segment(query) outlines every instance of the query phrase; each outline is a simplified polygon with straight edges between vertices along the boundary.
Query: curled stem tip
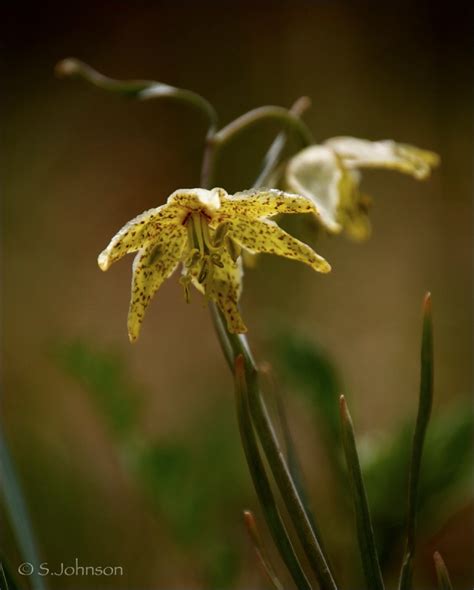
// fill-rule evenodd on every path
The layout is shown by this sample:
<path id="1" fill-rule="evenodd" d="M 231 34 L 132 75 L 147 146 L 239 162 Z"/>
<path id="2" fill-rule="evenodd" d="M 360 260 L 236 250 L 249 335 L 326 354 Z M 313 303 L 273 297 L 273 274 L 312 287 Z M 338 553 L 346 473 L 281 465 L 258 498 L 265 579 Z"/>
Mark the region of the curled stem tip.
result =
<path id="1" fill-rule="evenodd" d="M 54 70 L 57 77 L 62 78 L 71 77 L 79 73 L 83 64 L 78 60 L 74 58 L 65 58 L 57 63 Z"/>
<path id="2" fill-rule="evenodd" d="M 55 72 L 58 77 L 63 78 L 67 77 L 80 78 L 100 89 L 141 100 L 146 100 L 156 98 L 166 98 L 187 104 L 202 112 L 209 121 L 208 133 L 213 132 L 217 125 L 217 114 L 213 106 L 203 97 L 195 92 L 174 87 L 157 81 L 147 80 L 119 80 L 105 76 L 87 64 L 75 58 L 67 58 L 57 63 L 55 67 Z"/>

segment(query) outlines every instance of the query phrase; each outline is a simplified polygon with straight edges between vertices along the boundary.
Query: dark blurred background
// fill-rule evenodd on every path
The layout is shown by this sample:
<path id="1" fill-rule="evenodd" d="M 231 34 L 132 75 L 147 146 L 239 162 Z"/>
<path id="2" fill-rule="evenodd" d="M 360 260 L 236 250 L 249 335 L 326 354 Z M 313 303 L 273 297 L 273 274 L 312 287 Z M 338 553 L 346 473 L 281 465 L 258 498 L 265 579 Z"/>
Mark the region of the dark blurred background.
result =
<path id="1" fill-rule="evenodd" d="M 271 361 L 282 392 L 312 498 L 332 558 L 347 589 L 361 582 L 350 501 L 343 474 L 338 473 L 338 435 L 333 423 L 336 394 L 342 389 L 349 397 L 361 445 L 384 567 L 392 589 L 401 552 L 408 448 L 417 400 L 421 299 L 431 289 L 434 301 L 436 380 L 432 435 L 425 468 L 425 499 L 416 567 L 420 589 L 435 587 L 431 555 L 436 548 L 444 554 L 456 589 L 472 587 L 471 417 L 472 361 L 472 13 L 422 2 L 381 3 L 303 2 L 110 2 L 36 5 L 3 10 L 3 200 L 2 204 L 3 380 L 2 421 L 25 493 L 43 558 L 52 565 L 74 563 L 124 566 L 124 576 L 113 578 L 63 578 L 47 580 L 52 588 L 248 588 L 266 585 L 242 526 L 241 509 L 250 506 L 259 514 L 239 445 L 230 378 L 225 368 L 206 309 L 197 294 L 187 306 L 176 279 L 166 282 L 151 306 L 138 344 L 130 346 L 126 331 L 131 259 L 124 260 L 105 275 L 97 268 L 96 257 L 119 227 L 139 212 L 162 203 L 175 188 L 198 186 L 205 124 L 193 110 L 166 102 L 132 103 L 74 81 L 57 80 L 53 72 L 56 61 L 74 55 L 112 77 L 155 79 L 202 93 L 215 105 L 224 124 L 249 109 L 265 104 L 290 105 L 299 95 L 310 95 L 314 105 L 305 118 L 318 140 L 341 134 L 373 139 L 391 138 L 439 152 L 443 164 L 423 183 L 389 171 L 365 173 L 364 191 L 374 196 L 373 237 L 365 244 L 355 244 L 343 238 L 320 237 L 316 247 L 334 266 L 331 275 L 316 276 L 304 266 L 262 256 L 256 269 L 247 271 L 242 307 L 259 358 Z M 266 148 L 278 129 L 264 125 L 237 140 L 223 155 L 218 183 L 231 191 L 251 186 Z M 21 560 L 3 514 L 2 552 L 14 569 Z"/>

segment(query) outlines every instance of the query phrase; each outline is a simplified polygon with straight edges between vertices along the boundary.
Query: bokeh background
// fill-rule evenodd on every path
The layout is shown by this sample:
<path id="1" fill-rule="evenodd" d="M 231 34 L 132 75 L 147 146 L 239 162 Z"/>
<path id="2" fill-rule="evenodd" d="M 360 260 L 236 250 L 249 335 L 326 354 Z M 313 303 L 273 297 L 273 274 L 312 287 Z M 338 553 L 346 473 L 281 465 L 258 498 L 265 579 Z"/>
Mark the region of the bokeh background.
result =
<path id="1" fill-rule="evenodd" d="M 37 5 L 4 13 L 3 83 L 2 340 L 2 424 L 23 485 L 42 556 L 53 568 L 74 563 L 123 566 L 125 575 L 113 578 L 49 578 L 50 588 L 262 588 L 267 586 L 244 531 L 240 511 L 249 506 L 260 516 L 239 444 L 231 384 L 205 308 L 197 294 L 187 306 L 176 279 L 167 282 L 151 305 L 139 342 L 131 347 L 125 334 L 132 260 L 124 260 L 105 275 L 96 267 L 97 254 L 124 222 L 143 210 L 161 204 L 175 188 L 197 186 L 205 127 L 199 115 L 183 106 L 162 102 L 134 103 L 75 82 L 55 79 L 53 69 L 57 60 L 74 55 L 113 77 L 155 79 L 199 92 L 217 107 L 223 123 L 263 103 L 288 106 L 301 94 L 314 100 L 306 119 L 317 139 L 346 134 L 373 139 L 392 138 L 439 152 L 443 164 L 425 184 L 392 172 L 373 171 L 364 176 L 364 191 L 374 196 L 372 239 L 363 244 L 320 235 L 316 246 L 335 269 L 329 276 L 316 276 L 303 266 L 265 256 L 246 275 L 242 309 L 259 357 L 272 363 L 302 462 L 312 503 L 345 588 L 361 587 L 350 500 L 341 467 L 334 398 L 341 389 L 348 395 L 360 441 L 388 588 L 395 587 L 403 524 L 409 439 L 416 410 L 421 302 L 426 289 L 432 290 L 434 302 L 436 377 L 433 423 L 425 467 L 417 572 L 419 587 L 427 590 L 435 586 L 431 555 L 436 548 L 444 554 L 456 589 L 473 587 L 473 513 L 471 495 L 472 395 L 472 71 L 470 15 L 420 2 L 365 4 L 309 1 L 301 2 L 111 2 Z M 229 146 L 222 158 L 218 182 L 230 191 L 248 187 L 257 173 L 262 156 L 278 129 L 264 124 Z M 14 571 L 22 561 L 4 513 L 0 549 Z"/>

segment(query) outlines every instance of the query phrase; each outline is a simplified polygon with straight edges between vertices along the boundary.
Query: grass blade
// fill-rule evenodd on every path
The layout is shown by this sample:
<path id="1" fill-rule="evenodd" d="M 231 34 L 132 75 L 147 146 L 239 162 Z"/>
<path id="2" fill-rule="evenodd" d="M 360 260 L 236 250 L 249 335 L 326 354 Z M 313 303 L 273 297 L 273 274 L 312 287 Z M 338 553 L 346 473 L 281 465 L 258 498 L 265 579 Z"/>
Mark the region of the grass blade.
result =
<path id="1" fill-rule="evenodd" d="M 248 403 L 251 417 L 267 460 L 283 501 L 311 567 L 317 577 L 321 590 L 338 590 L 331 568 L 313 529 L 301 498 L 299 495 L 284 457 L 264 400 L 259 389 L 257 368 L 247 340 L 243 334 L 235 334 L 228 332 L 225 322 L 220 311 L 212 301 L 209 306 L 219 340 L 226 359 L 232 371 L 235 371 L 235 361 L 242 355 L 246 382 L 248 386 Z"/>
<path id="2" fill-rule="evenodd" d="M 46 585 L 44 579 L 37 574 L 39 564 L 41 564 L 35 539 L 30 521 L 26 504 L 24 500 L 12 460 L 2 433 L 0 430 L 0 474 L 1 490 L 7 513 L 9 518 L 23 558 L 34 567 L 33 572 L 29 578 L 33 590 L 46 590 Z"/>
<path id="3" fill-rule="evenodd" d="M 253 428 L 248 404 L 247 385 L 245 371 L 245 361 L 242 355 L 238 355 L 235 362 L 235 377 L 237 414 L 243 447 L 253 482 L 268 526 L 281 556 L 298 588 L 302 590 L 310 590 L 311 586 L 306 577 L 299 562 L 284 524 L 277 506 L 265 468 L 261 457 Z"/>
<path id="4" fill-rule="evenodd" d="M 423 325 L 421 351 L 421 373 L 418 411 L 412 447 L 412 453 L 409 477 L 408 502 L 407 535 L 405 553 L 401 570 L 399 588 L 401 590 L 412 590 L 413 560 L 415 551 L 416 535 L 416 520 L 418 504 L 418 495 L 422 455 L 426 432 L 431 413 L 433 394 L 433 337 L 431 303 L 431 293 L 426 293 L 423 308 Z"/>
<path id="5" fill-rule="evenodd" d="M 269 579 L 276 590 L 283 590 L 283 586 L 279 580 L 277 575 L 265 551 L 258 531 L 253 513 L 247 510 L 244 513 L 244 520 L 248 533 L 260 562 Z"/>
<path id="6" fill-rule="evenodd" d="M 357 534 L 362 564 L 368 590 L 383 590 L 384 586 L 380 569 L 371 520 L 367 497 L 359 462 L 352 421 L 344 396 L 340 396 L 340 413 L 344 448 L 352 492 L 356 521 Z"/>
<path id="7" fill-rule="evenodd" d="M 437 575 L 438 583 L 439 590 L 453 590 L 453 586 L 452 586 L 447 568 L 443 559 L 439 552 L 435 551 L 433 558 Z"/>

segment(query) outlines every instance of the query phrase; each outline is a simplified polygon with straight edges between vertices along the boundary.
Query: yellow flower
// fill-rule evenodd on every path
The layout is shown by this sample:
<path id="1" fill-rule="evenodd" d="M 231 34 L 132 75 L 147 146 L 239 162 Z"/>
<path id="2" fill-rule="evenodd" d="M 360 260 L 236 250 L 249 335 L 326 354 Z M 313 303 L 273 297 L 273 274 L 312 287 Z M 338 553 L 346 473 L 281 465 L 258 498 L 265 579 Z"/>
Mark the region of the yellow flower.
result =
<path id="1" fill-rule="evenodd" d="M 236 334 L 247 331 L 238 309 L 242 278 L 241 248 L 253 253 L 271 253 L 306 263 L 315 270 L 324 273 L 330 271 L 330 265 L 307 245 L 294 238 L 268 218 L 281 213 L 317 213 L 315 205 L 304 197 L 275 190 L 255 190 L 229 195 L 221 187 L 211 190 L 197 189 L 176 190 L 164 205 L 147 211 L 128 222 L 112 239 L 109 245 L 98 257 L 99 267 L 104 271 L 127 253 L 138 252 L 133 263 L 132 289 L 128 320 L 128 331 L 131 342 L 137 339 L 146 309 L 152 297 L 164 281 L 172 275 L 178 265 L 182 262 L 182 281 L 187 299 L 189 298 L 189 285 L 192 284 L 208 298 L 216 302 L 225 317 L 230 331 Z"/>
<path id="2" fill-rule="evenodd" d="M 294 192 L 305 196 L 314 202 L 320 215 L 318 220 L 329 233 L 340 233 L 343 229 L 351 237 L 357 240 L 366 239 L 370 234 L 370 225 L 368 210 L 371 199 L 359 191 L 361 176 L 360 170 L 366 168 L 387 168 L 408 174 L 419 180 L 427 178 L 431 174 L 431 169 L 439 163 L 439 156 L 432 152 L 419 149 L 411 145 L 399 144 L 389 140 L 375 142 L 349 137 L 337 137 L 327 140 L 324 144 L 310 146 L 297 154 L 288 163 L 285 174 L 285 188 Z"/>

